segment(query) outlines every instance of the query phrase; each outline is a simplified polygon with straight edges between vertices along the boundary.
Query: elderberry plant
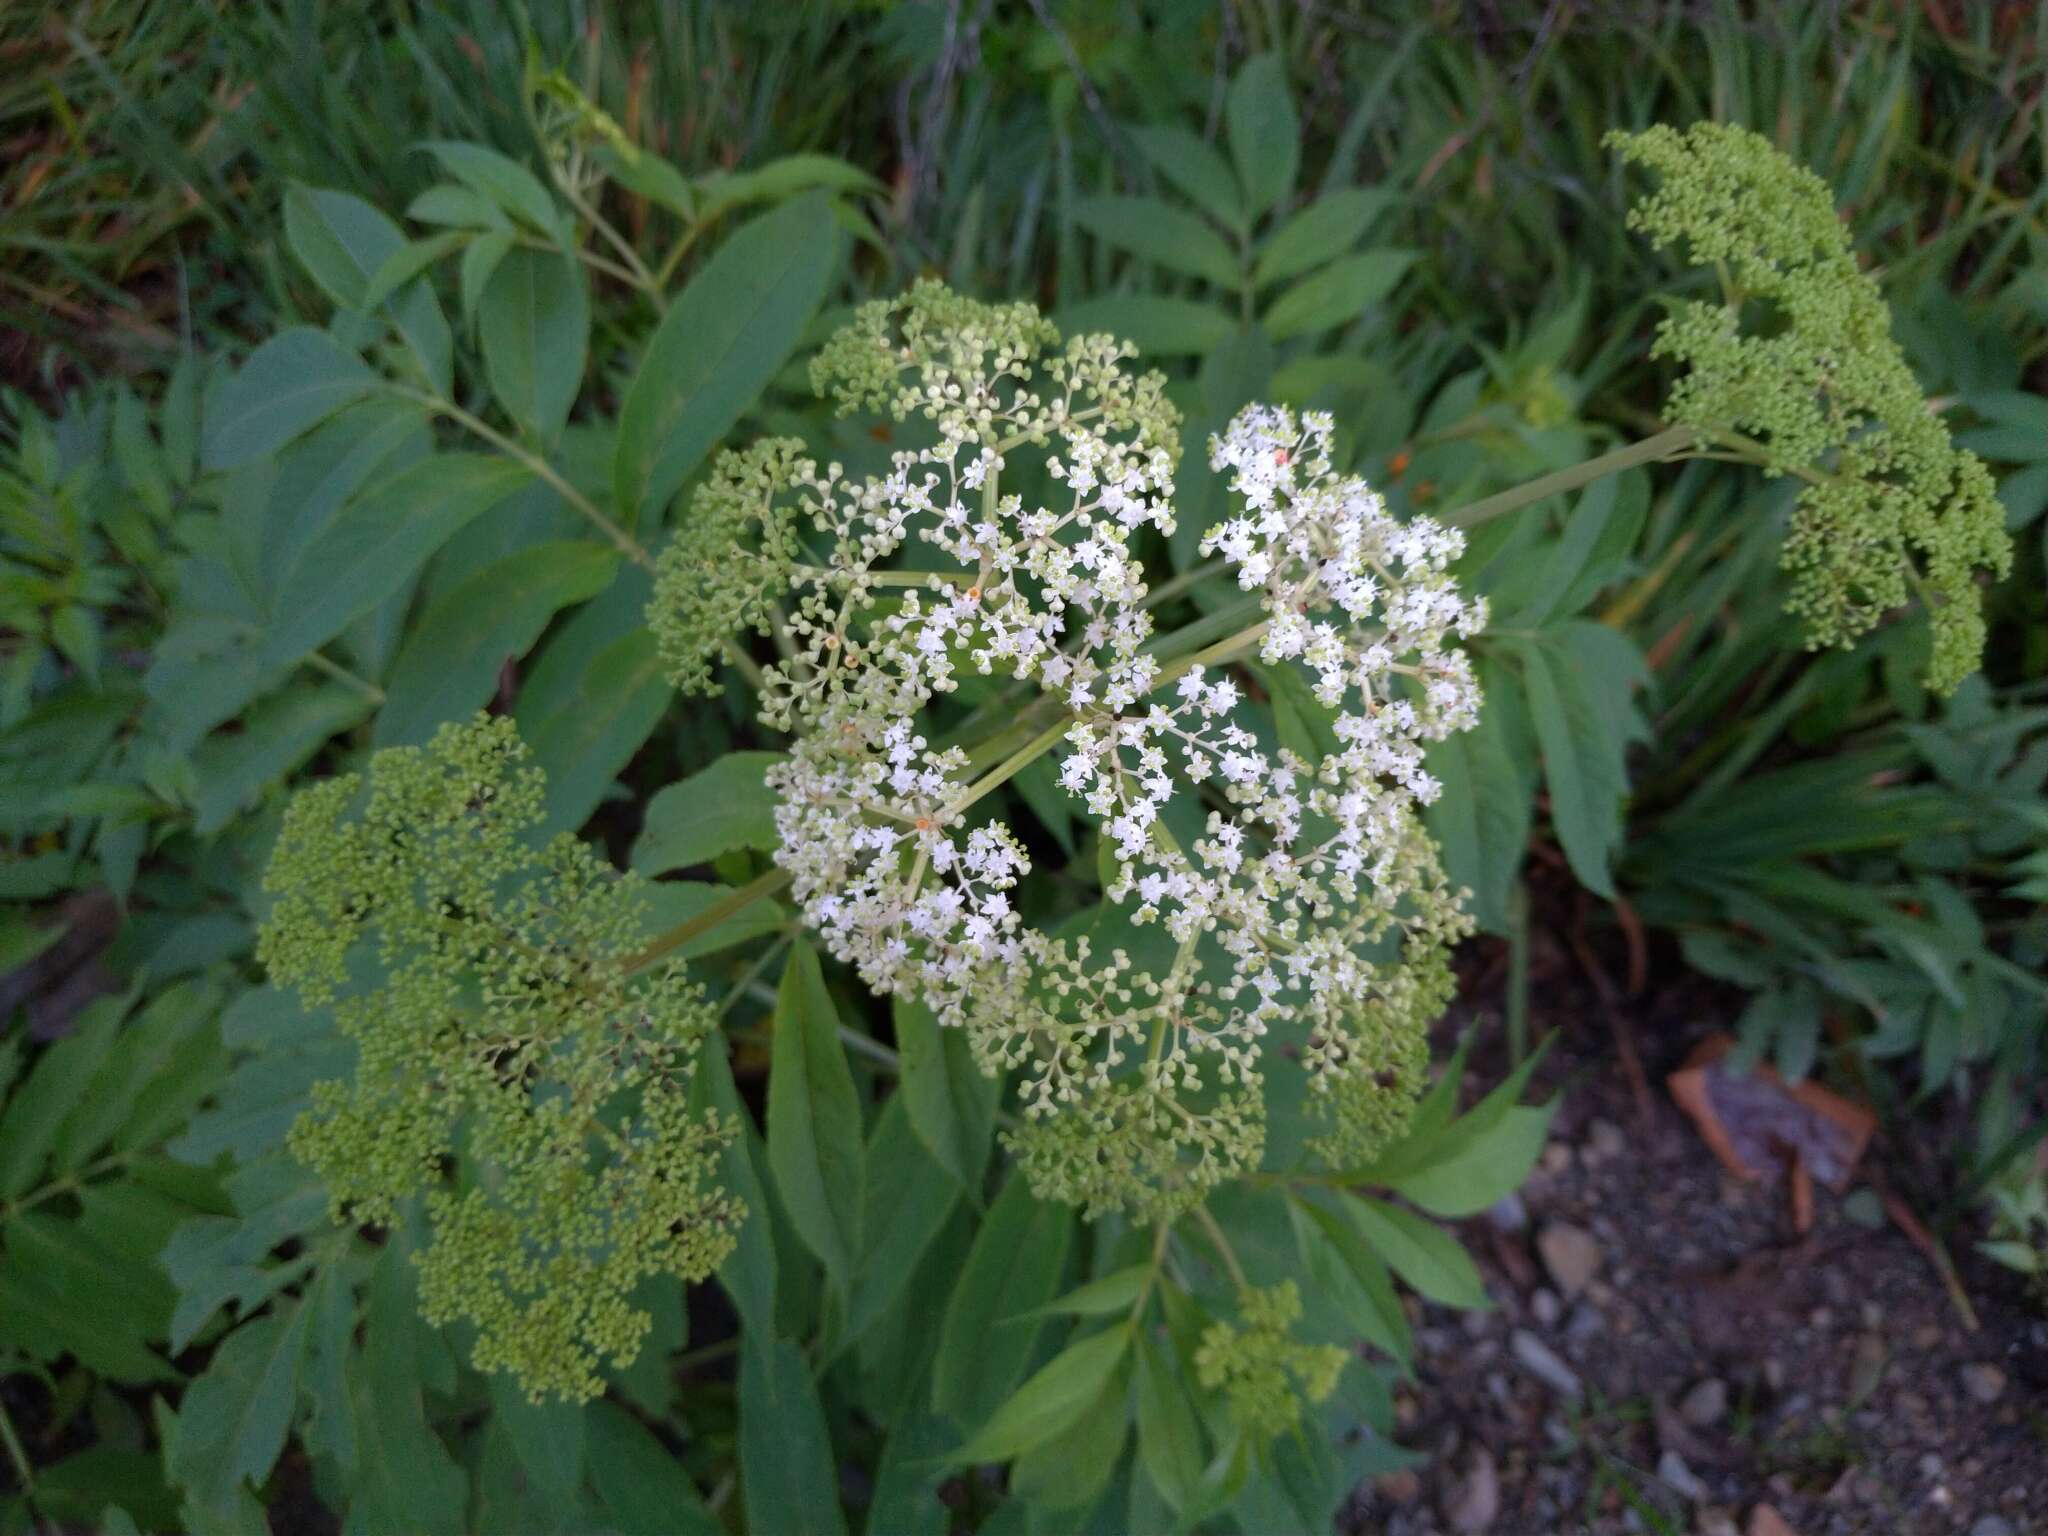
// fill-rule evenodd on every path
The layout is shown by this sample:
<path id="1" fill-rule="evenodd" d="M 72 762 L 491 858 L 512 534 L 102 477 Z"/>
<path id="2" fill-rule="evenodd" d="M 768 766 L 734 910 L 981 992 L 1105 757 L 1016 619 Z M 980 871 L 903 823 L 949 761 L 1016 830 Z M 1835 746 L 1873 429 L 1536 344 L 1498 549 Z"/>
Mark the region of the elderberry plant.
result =
<path id="1" fill-rule="evenodd" d="M 1236 631 L 1200 647 L 1157 632 L 1141 541 L 1172 532 L 1176 417 L 1158 375 L 1128 368 L 1134 350 L 1102 335 L 1060 339 L 1029 305 L 982 306 L 926 281 L 900 300 L 867 304 L 813 364 L 814 382 L 846 412 L 865 406 L 931 423 L 936 442 L 894 454 L 887 473 L 856 480 L 779 442 L 724 457 L 662 567 L 650 617 L 681 686 L 702 686 L 721 635 L 701 622 L 707 614 L 760 616 L 781 588 L 786 653 L 761 686 L 762 723 L 800 736 L 775 773 L 779 859 L 811 924 L 875 992 L 907 992 L 966 1035 L 987 1074 L 1018 1072 L 1026 1123 L 1007 1138 L 1042 1197 L 1168 1219 L 1259 1158 L 1265 1035 L 1284 1020 L 1305 1028 L 1298 1058 L 1326 1118 L 1328 1155 L 1361 1162 L 1401 1127 L 1427 1061 L 1422 1032 L 1448 995 L 1447 948 L 1466 928 L 1417 812 L 1436 792 L 1422 746 L 1473 723 L 1480 699 L 1459 640 L 1483 627 L 1486 611 L 1445 575 L 1463 536 L 1427 518 L 1399 521 L 1363 481 L 1334 471 L 1328 416 L 1254 406 L 1210 445 L 1241 509 L 1202 537 L 1252 597 Z M 1173 942 L 1166 964 L 1026 924 L 1012 895 L 1033 864 L 1014 828 L 975 809 L 988 793 L 1044 753 L 1058 760 L 1057 782 L 1103 829 L 1105 898 Z M 1318 760 L 1262 737 L 1234 662 L 1298 668 L 1333 740 Z M 1013 683 L 1016 727 L 945 744 L 929 713 L 967 671 Z"/>

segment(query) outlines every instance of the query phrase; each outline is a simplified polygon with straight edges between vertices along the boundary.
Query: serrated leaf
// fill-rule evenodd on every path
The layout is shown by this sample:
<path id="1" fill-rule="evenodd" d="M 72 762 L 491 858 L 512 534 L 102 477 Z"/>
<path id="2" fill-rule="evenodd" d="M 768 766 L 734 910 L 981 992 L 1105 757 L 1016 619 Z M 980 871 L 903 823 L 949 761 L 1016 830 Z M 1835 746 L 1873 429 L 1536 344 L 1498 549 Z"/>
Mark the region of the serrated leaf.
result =
<path id="1" fill-rule="evenodd" d="M 285 197 L 285 227 L 294 254 L 334 303 L 349 311 L 381 310 L 403 338 L 428 383 L 438 392 L 447 393 L 452 379 L 452 336 L 430 287 L 421 282 L 373 288 L 383 267 L 406 248 L 401 229 L 376 207 L 348 193 L 293 184 Z"/>
<path id="2" fill-rule="evenodd" d="M 588 541 L 564 540 L 536 544 L 499 559 L 438 597 L 411 631 L 391 670 L 372 740 L 376 746 L 424 743 L 441 723 L 466 717 L 493 695 L 504 662 L 524 656 L 559 610 L 595 597 L 614 580 L 619 558 L 615 550 Z"/>
<path id="3" fill-rule="evenodd" d="M 1022 1175 L 1013 1172 L 985 1218 L 949 1299 L 941 1327 L 939 1352 L 933 1364 L 932 1399 L 935 1408 L 969 1427 L 980 1425 L 1009 1393 L 1034 1354 L 1042 1329 L 1036 1326 L 998 1327 L 1003 1320 L 1025 1314 L 1050 1298 L 1059 1286 L 1073 1229 L 1073 1214 L 1063 1207 L 1037 1202 Z"/>
<path id="4" fill-rule="evenodd" d="M 1359 1235 L 1402 1279 L 1423 1296 L 1442 1305 L 1470 1309 L 1489 1305 L 1484 1285 L 1473 1262 L 1456 1239 L 1425 1218 L 1382 1201 L 1347 1195 L 1339 1197 L 1344 1212 Z"/>
<path id="5" fill-rule="evenodd" d="M 746 1206 L 747 1216 L 740 1226 L 735 1247 L 718 1268 L 718 1278 L 741 1318 L 743 1338 L 763 1347 L 774 1337 L 777 1284 L 777 1258 L 768 1201 L 753 1152 L 752 1117 L 739 1098 L 721 1036 L 713 1036 L 698 1054 L 689 1096 L 693 1114 L 712 1108 L 740 1123 L 743 1131 L 720 1152 L 719 1185 L 735 1194 Z"/>
<path id="6" fill-rule="evenodd" d="M 261 702 L 246 715 L 239 733 L 210 737 L 191 754 L 199 791 L 194 801 L 194 832 L 204 837 L 222 829 L 266 789 L 303 764 L 332 737 L 359 724 L 375 708 L 373 701 L 357 688 L 336 683 L 283 691 Z"/>
<path id="7" fill-rule="evenodd" d="M 952 1455 L 956 1464 L 1007 1461 L 1046 1443 L 1071 1426 L 1088 1410 L 1125 1356 L 1133 1331 L 1127 1321 L 1071 1345 L 1035 1374 L 996 1410 L 982 1428 Z"/>
<path id="8" fill-rule="evenodd" d="M 1184 129 L 1166 125 L 1147 125 L 1131 129 L 1131 138 L 1155 169 L 1201 208 L 1226 226 L 1239 230 L 1245 223 L 1243 201 L 1228 161 L 1214 146 Z"/>
<path id="9" fill-rule="evenodd" d="M 1202 1430 L 1182 1384 L 1171 1368 L 1161 1347 L 1148 1333 L 1137 1337 L 1136 1414 L 1138 1461 L 1166 1504 L 1177 1513 L 1188 1506 L 1206 1465 Z"/>
<path id="10" fill-rule="evenodd" d="M 1456 1220 L 1488 1209 L 1514 1191 L 1530 1173 L 1544 1148 L 1552 1107 L 1514 1106 L 1486 1133 L 1461 1149 L 1457 1154 L 1401 1179 L 1393 1185 L 1397 1192 L 1432 1214 Z"/>
<path id="11" fill-rule="evenodd" d="M 1274 54 L 1262 54 L 1243 63 L 1232 81 L 1224 103 L 1231 157 L 1248 212 L 1255 218 L 1292 194 L 1299 162 L 1299 123 L 1282 61 Z"/>
<path id="12" fill-rule="evenodd" d="M 934 1156 L 976 1204 L 980 1203 L 983 1176 L 991 1145 L 1000 1084 L 980 1071 L 964 1030 L 943 1028 L 927 1007 L 898 994 L 892 1013 L 901 1070 L 899 1084 L 912 1128 Z"/>
<path id="13" fill-rule="evenodd" d="M 800 942 L 792 948 L 777 1001 L 769 1085 L 767 1134 L 769 1163 L 794 1226 L 843 1293 L 850 1286 L 861 1245 L 864 1158 L 860 1108 L 844 1050 L 838 1039 L 839 1020 L 813 950 Z"/>
<path id="14" fill-rule="evenodd" d="M 580 389 L 588 347 L 590 316 L 588 285 L 582 265 L 569 253 L 518 246 L 506 252 L 489 276 L 477 305 L 476 320 L 486 375 L 497 401 L 530 437 L 543 444 L 552 443 L 561 432 Z"/>
<path id="15" fill-rule="evenodd" d="M 289 1301 L 277 1310 L 230 1332 L 215 1351 L 206 1371 L 188 1387 L 179 1405 L 177 1437 L 167 1453 L 171 1476 L 208 1510 L 225 1509 L 245 1483 L 261 1487 L 283 1449 L 297 1392 L 299 1372 L 307 1335 L 307 1310 Z"/>
<path id="16" fill-rule="evenodd" d="M 675 1455 L 625 1410 L 601 1400 L 588 1408 L 588 1457 L 592 1487 L 622 1536 L 718 1536 L 723 1529 L 704 1507 L 701 1494 Z"/>
<path id="17" fill-rule="evenodd" d="M 1203 220 L 1156 198 L 1129 196 L 1101 196 L 1080 199 L 1073 210 L 1076 223 L 1122 250 L 1175 271 L 1197 276 L 1225 289 L 1235 289 L 1243 279 L 1239 261 L 1228 245 Z"/>
<path id="18" fill-rule="evenodd" d="M 219 389 L 205 418 L 203 459 L 208 470 L 228 470 L 265 458 L 347 405 L 368 395 L 378 385 L 375 377 L 357 356 L 343 350 L 323 331 L 310 327 L 293 327 L 266 341 Z"/>
<path id="19" fill-rule="evenodd" d="M 107 999 L 92 1006 L 80 1020 L 73 1033 L 47 1046 L 22 1084 L 0 1109 L 0 1199 L 10 1203 L 30 1190 L 43 1171 L 60 1130 L 102 1068 L 125 1011 L 125 1003 Z"/>
<path id="20" fill-rule="evenodd" d="M 899 1301 L 922 1256 L 951 1216 L 960 1195 L 959 1186 L 920 1143 L 906 1117 L 901 1095 L 896 1095 L 884 1107 L 867 1146 L 864 1163 L 865 1205 L 861 1231 L 864 1246 L 858 1261 L 844 1332 L 836 1347 L 842 1348 L 856 1341 Z"/>
<path id="21" fill-rule="evenodd" d="M 1319 332 L 1352 322 L 1390 293 L 1417 258 L 1414 251 L 1381 249 L 1338 260 L 1289 286 L 1264 313 L 1264 327 L 1276 341 Z"/>
<path id="22" fill-rule="evenodd" d="M 1185 299 L 1148 295 L 1115 295 L 1087 301 L 1062 310 L 1058 318 L 1062 329 L 1071 334 L 1106 332 L 1135 345 L 1143 353 L 1156 356 L 1177 356 L 1206 354 L 1236 332 L 1236 321 L 1211 305 Z"/>
<path id="23" fill-rule="evenodd" d="M 529 469 L 497 455 L 446 453 L 427 458 L 369 487 L 348 506 L 319 537 L 274 598 L 275 624 L 264 640 L 263 659 L 272 666 L 295 662 L 405 585 L 429 556 L 472 519 L 484 515 L 533 479 Z"/>
<path id="24" fill-rule="evenodd" d="M 435 140 L 421 145 L 467 188 L 506 215 L 549 237 L 564 250 L 572 244 L 572 236 L 552 195 L 526 167 L 483 145 Z M 423 218 L 416 200 L 412 217 Z"/>
<path id="25" fill-rule="evenodd" d="M 798 1346 L 778 1338 L 766 1347 L 742 1351 L 739 1390 L 739 1461 L 749 1529 L 767 1536 L 843 1536 L 846 1526 L 840 1503 L 832 1447 L 810 1367 Z"/>
<path id="26" fill-rule="evenodd" d="M 1532 726 L 1540 747 L 1554 825 L 1574 874 L 1585 887 L 1611 899 L 1615 894 L 1609 864 L 1623 834 L 1623 804 L 1627 791 L 1625 756 L 1628 740 L 1619 727 L 1614 707 L 1627 707 L 1628 679 L 1612 675 L 1612 668 L 1600 665 L 1596 647 L 1573 644 L 1579 629 L 1599 626 L 1573 624 L 1562 626 L 1556 642 L 1526 644 L 1520 648 Z M 1609 690 L 1619 690 L 1619 701 L 1601 696 Z"/>
<path id="27" fill-rule="evenodd" d="M 630 856 L 631 867 L 645 874 L 654 875 L 707 863 L 738 848 L 771 853 L 777 845 L 774 816 L 777 797 L 764 781 L 765 770 L 787 759 L 783 752 L 737 751 L 724 755 L 708 767 L 658 792 L 648 805 Z"/>
<path id="28" fill-rule="evenodd" d="M 627 527 L 666 503 L 788 361 L 818 308 L 839 260 L 840 242 L 827 194 L 815 191 L 749 223 L 730 237 L 670 305 L 648 345 L 621 407 L 612 478 L 618 514 Z"/>
<path id="29" fill-rule="evenodd" d="M 1349 188 L 1320 197 L 1295 213 L 1265 242 L 1254 269 L 1254 283 L 1260 287 L 1300 275 L 1353 249 L 1381 212 L 1394 201 L 1393 194 L 1381 189 Z"/>
<path id="30" fill-rule="evenodd" d="M 1151 1263 L 1141 1262 L 1082 1285 L 1051 1302 L 1007 1321 L 1015 1322 L 1037 1317 L 1102 1315 L 1129 1310 L 1145 1290 L 1154 1271 Z"/>

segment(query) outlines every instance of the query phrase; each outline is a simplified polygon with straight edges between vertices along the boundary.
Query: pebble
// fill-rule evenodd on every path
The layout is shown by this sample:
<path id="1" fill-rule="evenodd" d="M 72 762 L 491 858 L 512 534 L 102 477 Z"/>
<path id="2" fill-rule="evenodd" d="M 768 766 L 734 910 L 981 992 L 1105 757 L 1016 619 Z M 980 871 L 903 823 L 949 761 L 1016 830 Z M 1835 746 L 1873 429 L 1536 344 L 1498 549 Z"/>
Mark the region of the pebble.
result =
<path id="1" fill-rule="evenodd" d="M 1970 1527 L 1969 1536 L 2017 1536 L 2011 1523 L 2001 1516 L 1993 1514 L 1982 1517 Z"/>
<path id="2" fill-rule="evenodd" d="M 1413 1468 L 1402 1468 L 1381 1476 L 1375 1480 L 1376 1489 L 1383 1498 L 1396 1505 L 1404 1505 L 1413 1501 L 1419 1494 L 1422 1480 Z"/>
<path id="3" fill-rule="evenodd" d="M 1552 1174 L 1561 1174 L 1570 1170 L 1574 1162 L 1572 1149 L 1564 1143 L 1554 1141 L 1547 1144 L 1542 1155 L 1541 1164 L 1545 1172 Z"/>
<path id="4" fill-rule="evenodd" d="M 1530 1305 L 1533 1316 L 1540 1325 L 1547 1328 L 1556 1326 L 1562 1314 L 1562 1305 L 1556 1294 L 1547 1288 L 1539 1288 L 1532 1294 Z"/>
<path id="5" fill-rule="evenodd" d="M 1605 1316 L 1594 1306 L 1583 1302 L 1574 1307 L 1566 1322 L 1564 1332 L 1567 1339 L 1574 1342 L 1581 1342 L 1598 1336 L 1606 1330 Z"/>
<path id="6" fill-rule="evenodd" d="M 1751 1513 L 1747 1536 L 1797 1536 L 1796 1532 L 1771 1504 L 1766 1503 L 1755 1506 Z"/>
<path id="7" fill-rule="evenodd" d="M 1715 1378 L 1707 1378 L 1697 1383 L 1686 1392 L 1679 1405 L 1680 1416 L 1692 1427 L 1707 1428 L 1717 1424 L 1726 1414 L 1728 1402 L 1728 1391 L 1724 1382 Z"/>
<path id="8" fill-rule="evenodd" d="M 1918 1462 L 1918 1469 L 1922 1478 L 1932 1481 L 1940 1478 L 1945 1470 L 1943 1459 L 1937 1454 L 1930 1452 L 1922 1455 Z"/>
<path id="9" fill-rule="evenodd" d="M 1565 1396 L 1575 1398 L 1582 1396 L 1582 1386 L 1575 1373 L 1530 1330 L 1517 1329 L 1510 1340 L 1513 1354 L 1533 1375 Z"/>
<path id="10" fill-rule="evenodd" d="M 1939 1325 L 1925 1324 L 1916 1329 L 1912 1337 L 1913 1346 L 1918 1350 L 1925 1351 L 1933 1350 L 1941 1344 L 1944 1336 L 1943 1330 Z"/>
<path id="11" fill-rule="evenodd" d="M 1462 1533 L 1479 1533 L 1489 1530 L 1499 1515 L 1501 1502 L 1498 1475 L 1492 1456 L 1482 1447 L 1475 1447 L 1463 1473 L 1448 1490 L 1443 1505 L 1444 1516 L 1453 1530 Z"/>
<path id="12" fill-rule="evenodd" d="M 1544 1264 L 1560 1292 L 1567 1298 L 1574 1297 L 1584 1290 L 1602 1263 L 1603 1255 L 1597 1240 L 1583 1229 L 1566 1222 L 1551 1222 L 1537 1237 L 1537 1247 Z"/>
<path id="13" fill-rule="evenodd" d="M 1987 1404 L 1994 1402 L 2003 1394 L 2006 1384 L 2006 1373 L 1997 1365 L 1985 1362 L 1974 1362 L 1964 1366 L 1961 1373 L 1963 1385 L 1969 1396 L 1977 1402 Z"/>
<path id="14" fill-rule="evenodd" d="M 1529 1220 L 1526 1206 L 1518 1193 L 1510 1193 L 1489 1209 L 1488 1216 L 1490 1222 L 1498 1230 L 1510 1233 L 1518 1233 L 1526 1229 Z"/>
<path id="15" fill-rule="evenodd" d="M 1716 1506 L 1706 1506 L 1698 1512 L 1695 1522 L 1695 1536 L 1741 1536 L 1734 1516 L 1726 1510 Z"/>
<path id="16" fill-rule="evenodd" d="M 1626 1138 L 1621 1130 L 1611 1122 L 1604 1119 L 1596 1119 L 1589 1126 L 1589 1160 L 1610 1161 L 1624 1156 L 1628 1150 Z"/>
<path id="17" fill-rule="evenodd" d="M 1849 1385 L 1849 1396 L 1852 1402 L 1859 1404 L 1869 1399 L 1882 1381 L 1888 1361 L 1888 1349 L 1882 1337 L 1873 1333 L 1859 1336 L 1852 1361 Z"/>
<path id="18" fill-rule="evenodd" d="M 1708 1495 L 1708 1489 L 1677 1452 L 1666 1449 L 1660 1458 L 1656 1468 L 1656 1477 L 1688 1502 L 1702 1502 Z"/>

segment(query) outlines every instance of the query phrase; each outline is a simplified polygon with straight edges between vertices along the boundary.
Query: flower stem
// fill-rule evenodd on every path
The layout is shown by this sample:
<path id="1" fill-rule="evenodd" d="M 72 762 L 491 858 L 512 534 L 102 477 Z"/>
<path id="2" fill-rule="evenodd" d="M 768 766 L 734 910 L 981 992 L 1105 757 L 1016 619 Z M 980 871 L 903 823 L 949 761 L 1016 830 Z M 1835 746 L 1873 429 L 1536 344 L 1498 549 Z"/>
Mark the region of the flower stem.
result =
<path id="1" fill-rule="evenodd" d="M 1457 527 L 1471 527 L 1561 492 L 1570 491 L 1626 469 L 1677 457 L 1698 441 L 1700 434 L 1694 427 L 1677 426 L 1564 470 L 1557 471 L 1449 512 L 1443 520 Z"/>
<path id="2" fill-rule="evenodd" d="M 788 871 L 776 867 L 697 915 L 669 929 L 627 960 L 623 968 L 625 974 L 630 975 L 646 968 L 672 951 L 714 928 L 754 903 L 775 896 L 790 883 L 792 877 Z"/>

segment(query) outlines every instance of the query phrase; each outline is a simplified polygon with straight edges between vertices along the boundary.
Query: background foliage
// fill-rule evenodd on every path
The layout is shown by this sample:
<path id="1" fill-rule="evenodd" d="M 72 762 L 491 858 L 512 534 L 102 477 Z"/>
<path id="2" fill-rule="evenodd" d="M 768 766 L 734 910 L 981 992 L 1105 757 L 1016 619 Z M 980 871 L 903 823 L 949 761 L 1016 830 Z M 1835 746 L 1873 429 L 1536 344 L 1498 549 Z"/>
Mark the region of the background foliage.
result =
<path id="1" fill-rule="evenodd" d="M 1460 508 L 1642 433 L 1667 383 L 1647 354 L 1656 296 L 1689 282 L 1629 234 L 1607 130 L 1712 117 L 1754 126 L 1828 179 L 1944 419 L 1998 473 L 2018 574 L 1990 594 L 1986 672 L 1945 703 L 1922 689 L 1924 627 L 1890 625 L 1853 653 L 1803 651 L 1775 565 L 1790 493 L 1733 465 L 1640 470 L 1482 523 L 1460 575 L 1494 597 L 1482 728 L 1442 749 L 1437 834 L 1482 926 L 1525 954 L 1535 887 L 1586 891 L 1594 931 L 1737 989 L 1742 1051 L 1875 1097 L 1896 1136 L 1945 1102 L 1974 1105 L 1978 1131 L 1940 1192 L 1949 1220 L 2014 1266 L 2048 1274 L 2040 1080 L 2048 962 L 2048 414 L 2043 21 L 2026 6 L 1658 6 L 1595 22 L 1558 9 L 1075 0 L 1072 4 L 421 6 L 98 4 L 0 16 L 4 441 L 0 494 L 0 1424 L 13 1483 L 0 1523 L 291 1530 L 325 1509 L 351 1529 L 944 1530 L 947 1519 L 981 1530 L 1323 1528 L 1350 1485 L 1400 1462 L 1388 1400 L 1409 1348 L 1394 1281 L 1447 1306 L 1483 1302 L 1472 1267 L 1440 1226 L 1510 1189 L 1542 1137 L 1517 1081 L 1460 1115 L 1442 1088 L 1364 1196 L 1218 1200 L 1216 1216 L 1257 1284 L 1299 1275 L 1309 1337 L 1371 1347 L 1299 1433 L 1235 1461 L 1212 1395 L 1182 1390 L 1223 1281 L 1219 1249 L 1175 1242 L 1187 1309 L 1108 1347 L 1150 1237 L 1043 1205 L 989 1169 L 996 1104 L 946 1034 L 819 969 L 772 903 L 749 906 L 687 957 L 730 1005 L 691 1091 L 746 1124 L 719 1171 L 759 1220 L 709 1287 L 647 1286 L 653 1342 L 587 1407 L 540 1406 L 470 1364 L 472 1337 L 419 1322 L 410 1230 L 342 1231 L 283 1138 L 314 1082 L 347 1071 L 331 1015 L 264 986 L 251 955 L 261 873 L 288 790 L 486 707 L 511 716 L 548 781 L 545 821 L 658 878 L 673 923 L 767 867 L 762 758 L 737 671 L 725 699 L 678 704 L 640 618 L 673 503 L 729 432 L 797 431 L 855 463 L 880 451 L 823 416 L 797 366 L 853 300 L 926 274 L 1128 335 L 1167 363 L 1195 445 L 1252 397 L 1334 410 L 1357 469 L 1406 508 Z M 811 1159 L 866 1172 L 836 1247 L 791 1185 L 803 1117 L 837 1140 Z M 1207 527 L 1222 488 L 1188 456 L 1183 532 Z M 860 1328 L 827 1326 L 824 1276 L 847 1287 Z M 943 1463 L 970 1436 L 1008 1484 Z M 1046 834 L 1092 870 L 1081 829 L 1046 811 Z"/>

